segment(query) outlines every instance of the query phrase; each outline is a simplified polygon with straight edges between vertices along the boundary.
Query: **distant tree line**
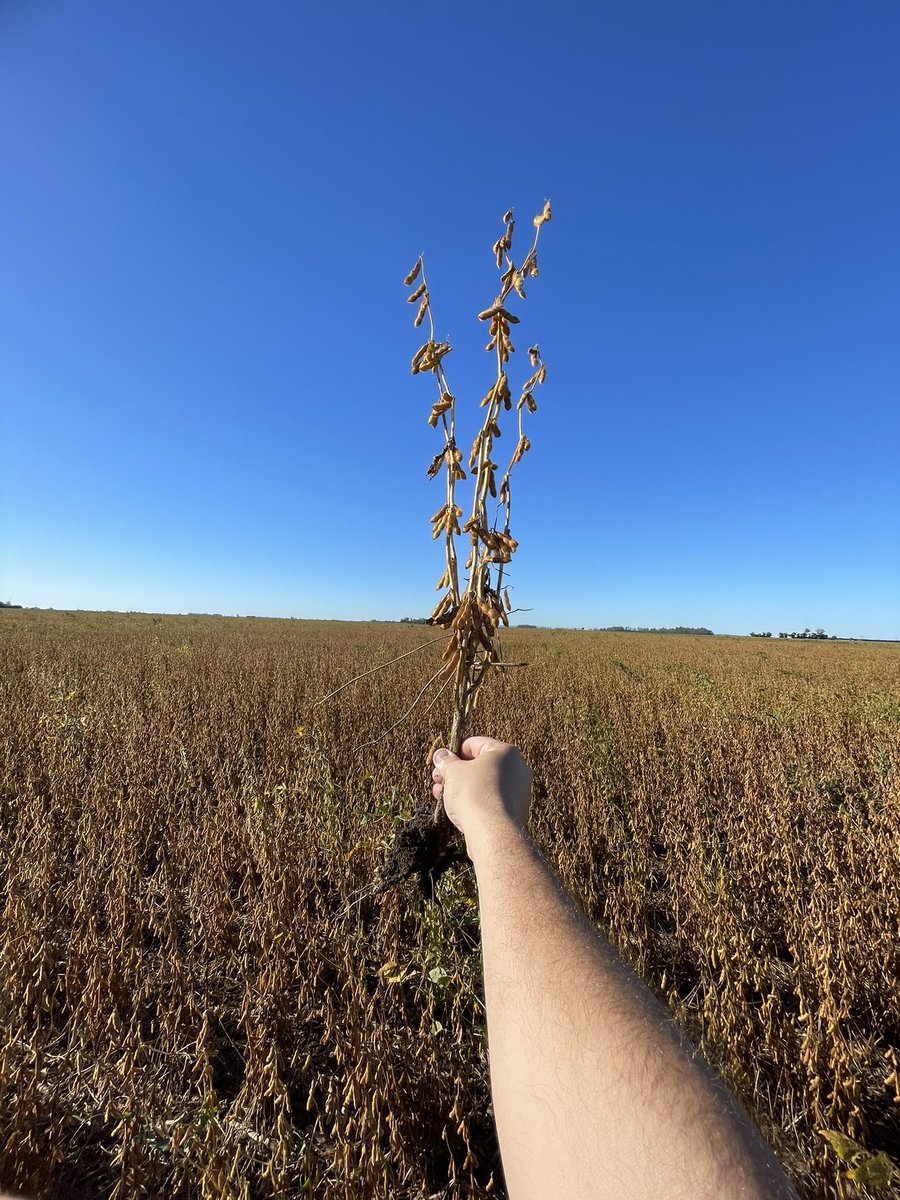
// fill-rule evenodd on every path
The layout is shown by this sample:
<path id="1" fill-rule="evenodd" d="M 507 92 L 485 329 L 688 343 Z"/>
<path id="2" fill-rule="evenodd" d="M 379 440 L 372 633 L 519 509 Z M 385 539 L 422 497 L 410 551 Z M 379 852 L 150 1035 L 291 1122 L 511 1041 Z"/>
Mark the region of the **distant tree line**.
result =
<path id="1" fill-rule="evenodd" d="M 644 627 L 610 626 L 599 628 L 598 632 L 617 632 L 663 634 L 702 635 L 714 636 L 713 631 L 705 627 Z M 429 624 L 430 618 L 426 617 L 402 617 L 399 622 L 403 624 Z M 524 623 L 517 623 L 516 627 L 522 629 L 531 629 L 540 628 L 540 626 Z"/>
<path id="2" fill-rule="evenodd" d="M 805 628 L 802 632 L 778 632 L 779 639 L 811 639 L 828 640 L 826 639 L 836 640 L 836 635 L 829 635 L 821 627 L 812 632 L 809 628 Z M 761 633 L 751 632 L 750 637 L 772 638 L 772 632 L 765 632 Z"/>
<path id="3" fill-rule="evenodd" d="M 714 636 L 713 630 L 703 627 L 640 627 L 610 626 L 601 628 L 601 632 L 631 632 L 661 634 L 703 635 Z"/>
<path id="4" fill-rule="evenodd" d="M 22 605 L 12 603 L 11 601 L 0 601 L 0 608 L 13 609 L 21 609 Z"/>
<path id="5" fill-rule="evenodd" d="M 801 632 L 783 632 L 778 634 L 779 638 L 817 639 L 822 640 L 829 639 L 829 635 L 822 628 L 818 628 L 814 631 L 810 631 L 808 627 Z M 836 640 L 836 635 L 830 635 L 831 640 Z"/>

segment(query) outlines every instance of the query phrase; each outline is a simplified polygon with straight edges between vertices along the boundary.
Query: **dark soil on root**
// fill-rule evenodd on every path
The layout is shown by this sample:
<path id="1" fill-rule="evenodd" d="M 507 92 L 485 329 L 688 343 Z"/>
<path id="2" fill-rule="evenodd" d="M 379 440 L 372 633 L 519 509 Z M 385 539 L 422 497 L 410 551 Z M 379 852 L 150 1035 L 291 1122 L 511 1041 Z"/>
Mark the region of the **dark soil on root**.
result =
<path id="1" fill-rule="evenodd" d="M 416 875 L 423 897 L 433 898 L 435 884 L 442 874 L 455 864 L 465 861 L 465 855 L 460 851 L 457 833 L 447 821 L 439 825 L 434 822 L 434 803 L 426 801 L 419 805 L 413 816 L 398 829 L 393 846 L 389 852 L 381 872 L 378 890 L 380 894 Z"/>

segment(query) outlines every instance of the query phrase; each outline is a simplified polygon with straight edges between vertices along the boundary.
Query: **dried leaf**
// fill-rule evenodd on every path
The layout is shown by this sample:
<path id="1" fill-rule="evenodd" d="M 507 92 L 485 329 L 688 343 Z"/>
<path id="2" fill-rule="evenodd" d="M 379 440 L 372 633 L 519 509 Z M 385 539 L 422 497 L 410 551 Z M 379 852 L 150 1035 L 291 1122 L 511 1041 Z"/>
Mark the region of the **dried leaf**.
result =
<path id="1" fill-rule="evenodd" d="M 444 460 L 446 452 L 446 447 L 435 455 L 430 465 L 427 470 L 427 476 L 430 480 L 436 477 Z"/>
<path id="2" fill-rule="evenodd" d="M 402 982 L 407 976 L 407 969 L 399 965 L 393 960 L 384 964 L 377 972 L 378 976 L 389 984 L 397 984 Z"/>

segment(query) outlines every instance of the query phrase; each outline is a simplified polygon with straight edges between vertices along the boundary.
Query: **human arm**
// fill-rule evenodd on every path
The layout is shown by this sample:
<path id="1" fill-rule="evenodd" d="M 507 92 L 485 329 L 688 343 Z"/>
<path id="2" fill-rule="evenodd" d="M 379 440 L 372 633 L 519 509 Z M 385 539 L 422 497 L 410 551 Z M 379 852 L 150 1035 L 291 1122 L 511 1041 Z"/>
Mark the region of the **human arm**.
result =
<path id="1" fill-rule="evenodd" d="M 435 792 L 443 795 L 447 814 L 463 833 L 476 873 L 480 905 L 491 1083 L 498 1136 L 510 1200 L 584 1200 L 604 1197 L 679 1200 L 784 1200 L 795 1195 L 768 1147 L 725 1087 L 684 1038 L 672 1018 L 577 909 L 525 831 L 530 794 L 530 773 L 515 749 L 490 739 L 472 738 L 463 745 L 461 757 L 435 754 Z"/>

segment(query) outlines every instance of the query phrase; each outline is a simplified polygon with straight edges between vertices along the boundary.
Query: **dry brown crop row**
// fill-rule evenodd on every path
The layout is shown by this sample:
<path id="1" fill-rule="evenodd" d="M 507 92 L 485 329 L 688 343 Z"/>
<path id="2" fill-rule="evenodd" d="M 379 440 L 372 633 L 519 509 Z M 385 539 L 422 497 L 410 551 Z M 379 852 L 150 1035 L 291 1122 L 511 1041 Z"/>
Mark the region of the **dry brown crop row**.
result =
<path id="1" fill-rule="evenodd" d="M 439 883 L 440 907 L 409 893 L 368 894 L 397 822 L 429 793 L 424 754 L 440 726 L 435 710 L 358 755 L 352 749 L 389 726 L 440 659 L 437 645 L 353 687 L 312 715 L 311 703 L 345 679 L 434 635 L 421 627 L 2 611 L 0 615 L 0 1185 L 37 1197 L 402 1197 L 503 1195 L 489 1106 L 474 883 L 465 870 Z M 512 630 L 506 652 L 532 666 L 490 682 L 478 713 L 481 730 L 518 743 L 536 770 L 535 835 L 589 914 L 670 1006 L 757 1117 L 806 1197 L 890 1195 L 852 1180 L 866 1162 L 821 1129 L 900 1159 L 900 647 Z"/>

